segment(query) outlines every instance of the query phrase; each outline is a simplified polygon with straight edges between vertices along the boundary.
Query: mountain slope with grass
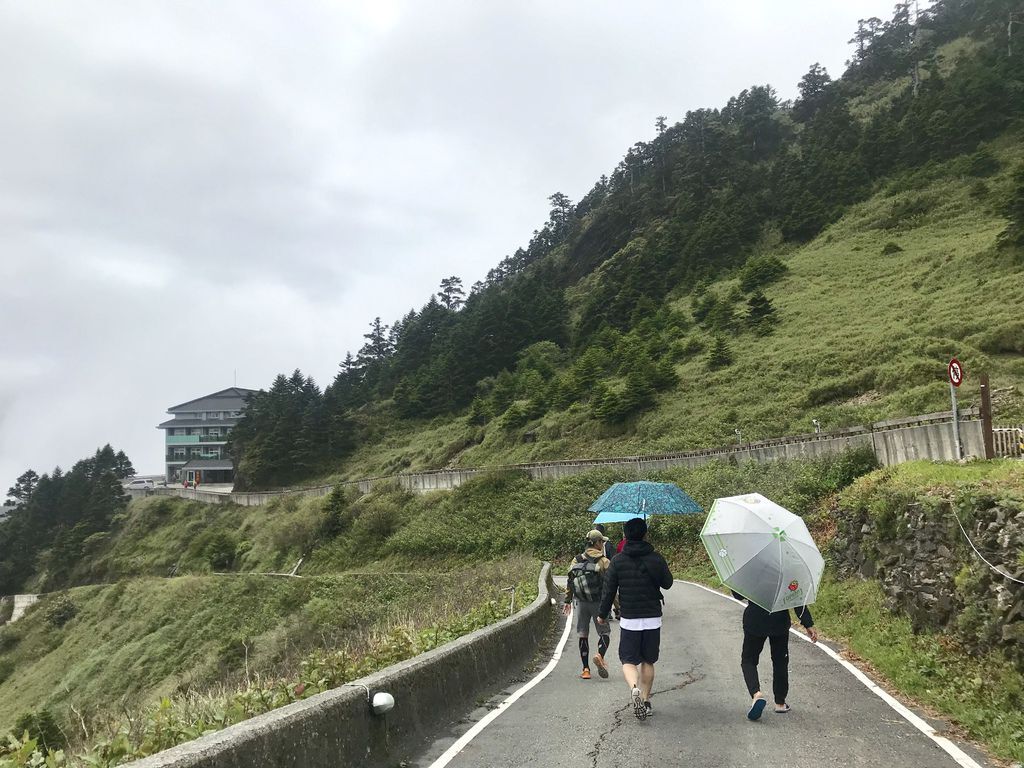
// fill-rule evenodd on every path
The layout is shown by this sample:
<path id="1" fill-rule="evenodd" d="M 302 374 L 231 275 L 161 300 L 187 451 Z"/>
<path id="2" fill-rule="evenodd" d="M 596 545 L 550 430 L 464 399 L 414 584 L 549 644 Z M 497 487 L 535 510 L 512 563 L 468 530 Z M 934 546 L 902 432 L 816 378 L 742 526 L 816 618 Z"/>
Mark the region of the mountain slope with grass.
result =
<path id="1" fill-rule="evenodd" d="M 977 372 L 991 374 L 1000 418 L 1024 419 L 1021 269 L 1024 263 L 1024 46 L 1007 46 L 1005 20 L 1016 6 L 1007 0 L 941 0 L 914 18 L 908 4 L 898 4 L 891 21 L 862 21 L 849 69 L 837 80 L 815 63 L 800 81 L 796 101 L 781 102 L 771 85 L 752 85 L 719 108 L 692 110 L 676 123 L 658 117 L 655 139 L 633 145 L 619 165 L 578 202 L 553 194 L 550 218 L 533 238 L 466 292 L 458 276 L 447 278 L 424 306 L 389 324 L 374 318 L 361 351 L 347 355 L 326 390 L 296 370 L 253 396 L 231 440 L 239 488 L 285 487 L 417 469 L 713 447 L 732 441 L 810 431 L 812 418 L 829 428 L 945 408 L 943 370 L 950 356 L 958 355 L 968 372 L 965 400 L 977 397 Z"/>
<path id="2" fill-rule="evenodd" d="M 765 243 L 765 255 L 778 258 L 786 271 L 762 291 L 775 308 L 772 333 L 736 332 L 725 336 L 733 363 L 715 368 L 708 364 L 716 334 L 693 320 L 693 305 L 709 294 L 727 300 L 741 291 L 742 274 L 708 283 L 701 293 L 681 295 L 667 303 L 680 322 L 650 336 L 656 347 L 670 351 L 680 383 L 666 393 L 654 396 L 654 408 L 618 425 L 595 421 L 588 405 L 580 404 L 511 426 L 496 420 L 484 425 L 469 424 L 466 418 L 415 423 L 392 420 L 385 438 L 362 445 L 335 478 L 353 479 L 378 473 L 453 465 L 476 466 L 519 461 L 664 452 L 735 443 L 737 427 L 746 441 L 813 431 L 812 418 L 828 429 L 950 408 L 944 363 L 954 355 L 963 361 L 969 374 L 960 392 L 962 405 L 979 404 L 978 372 L 988 372 L 996 390 L 996 418 L 1013 424 L 1024 417 L 1024 261 L 995 247 L 1006 222 L 997 212 L 999 202 L 1013 194 L 1013 175 L 1005 171 L 980 179 L 970 175 L 970 155 L 899 176 L 804 246 Z M 1024 162 L 1024 136 L 1007 136 L 986 151 L 1005 170 Z M 644 333 L 609 334 L 605 357 L 614 361 L 618 351 L 644 343 Z M 729 305 L 738 314 L 746 300 L 736 297 Z"/>

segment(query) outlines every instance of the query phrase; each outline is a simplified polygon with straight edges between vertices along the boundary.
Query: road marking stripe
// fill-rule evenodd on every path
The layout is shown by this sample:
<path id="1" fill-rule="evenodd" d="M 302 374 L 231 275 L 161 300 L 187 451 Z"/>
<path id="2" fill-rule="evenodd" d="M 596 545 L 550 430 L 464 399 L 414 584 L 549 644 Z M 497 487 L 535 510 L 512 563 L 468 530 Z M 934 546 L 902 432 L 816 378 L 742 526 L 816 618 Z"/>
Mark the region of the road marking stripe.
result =
<path id="1" fill-rule="evenodd" d="M 984 768 L 947 738 L 938 734 L 935 728 L 909 709 L 870 679 L 865 673 L 828 646 L 818 643 L 817 647 L 845 668 L 857 679 L 917 729 L 934 742 L 963 768 Z M 688 581 L 682 582 L 695 586 L 739 605 L 744 603 L 707 586 Z M 791 633 L 811 644 L 810 639 L 795 629 L 790 629 Z"/>
<path id="2" fill-rule="evenodd" d="M 436 760 L 428 768 L 444 768 L 481 732 L 495 719 L 526 693 L 548 676 L 555 667 L 559 661 L 573 625 L 574 609 L 571 609 L 567 617 L 564 631 L 551 659 L 544 669 L 532 679 L 517 690 L 486 715 L 464 734 Z"/>

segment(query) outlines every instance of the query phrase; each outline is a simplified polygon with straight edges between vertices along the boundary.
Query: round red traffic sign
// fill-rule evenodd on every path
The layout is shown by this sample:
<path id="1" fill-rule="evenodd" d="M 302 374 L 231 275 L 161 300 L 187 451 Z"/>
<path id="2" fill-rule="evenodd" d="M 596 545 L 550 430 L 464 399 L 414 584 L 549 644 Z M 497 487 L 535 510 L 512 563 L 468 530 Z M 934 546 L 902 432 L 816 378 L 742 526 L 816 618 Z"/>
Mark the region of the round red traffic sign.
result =
<path id="1" fill-rule="evenodd" d="M 961 363 L 955 358 L 950 360 L 948 367 L 948 374 L 950 382 L 954 387 L 959 387 L 963 381 L 964 373 Z"/>

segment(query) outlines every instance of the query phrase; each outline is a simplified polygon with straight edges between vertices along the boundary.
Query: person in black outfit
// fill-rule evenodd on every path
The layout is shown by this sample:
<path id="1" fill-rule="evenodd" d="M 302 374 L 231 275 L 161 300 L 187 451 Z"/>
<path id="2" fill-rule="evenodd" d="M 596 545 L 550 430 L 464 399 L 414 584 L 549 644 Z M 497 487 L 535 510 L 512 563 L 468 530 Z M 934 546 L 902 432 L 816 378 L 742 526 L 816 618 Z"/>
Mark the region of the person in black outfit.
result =
<path id="1" fill-rule="evenodd" d="M 615 546 L 611 544 L 607 536 L 606 527 L 602 524 L 595 524 L 594 529 L 600 531 L 600 533 L 606 537 L 604 544 L 604 552 L 609 561 L 617 554 Z M 616 621 L 621 618 L 620 606 L 617 593 L 613 601 L 613 614 Z"/>
<path id="2" fill-rule="evenodd" d="M 761 690 L 757 666 L 766 639 L 769 643 L 773 670 L 773 692 L 775 703 L 775 712 L 781 714 L 791 711 L 787 699 L 789 689 L 788 668 L 789 658 L 788 647 L 791 622 L 788 610 L 770 612 L 748 600 L 742 619 L 744 635 L 741 657 L 741 670 L 752 701 L 746 717 L 751 720 L 759 719 L 768 702 Z M 809 607 L 801 606 L 793 610 L 812 642 L 817 643 L 818 636 Z M 748 599 L 734 591 L 733 596 L 738 600 Z"/>
<path id="3" fill-rule="evenodd" d="M 664 558 L 646 541 L 647 525 L 642 518 L 633 518 L 624 524 L 625 545 L 622 552 L 613 559 L 604 579 L 598 622 L 606 622 L 617 591 L 621 607 L 619 655 L 624 677 L 629 687 L 635 716 L 642 721 L 652 713 L 650 698 L 654 677 L 654 665 L 659 659 L 663 596 L 660 590 L 672 587 L 673 577 Z"/>

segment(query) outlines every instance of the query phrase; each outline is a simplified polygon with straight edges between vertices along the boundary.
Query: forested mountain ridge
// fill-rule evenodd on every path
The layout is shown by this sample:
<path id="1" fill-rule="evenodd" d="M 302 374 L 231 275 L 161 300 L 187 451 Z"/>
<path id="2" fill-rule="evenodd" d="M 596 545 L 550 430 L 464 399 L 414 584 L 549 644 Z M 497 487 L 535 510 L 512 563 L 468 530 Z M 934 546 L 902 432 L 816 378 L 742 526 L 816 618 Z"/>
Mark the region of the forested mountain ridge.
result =
<path id="1" fill-rule="evenodd" d="M 551 196 L 550 218 L 532 239 L 465 292 L 458 277 L 447 278 L 424 306 L 388 326 L 375 318 L 360 352 L 348 356 L 325 391 L 298 371 L 254 396 L 232 439 L 240 487 L 287 485 L 338 472 L 351 476 L 446 464 L 690 447 L 779 434 L 815 417 L 835 426 L 867 417 L 934 407 L 941 359 L 970 337 L 971 371 L 981 364 L 1015 382 L 1024 381 L 1014 356 L 1020 353 L 1019 313 L 990 313 L 967 327 L 953 327 L 946 308 L 936 306 L 933 327 L 910 328 L 949 286 L 981 291 L 974 308 L 1002 292 L 1002 306 L 1024 302 L 1012 283 L 1024 237 L 1024 176 L 1017 171 L 1024 99 L 1024 43 L 1016 46 L 1006 24 L 1021 3 L 1007 0 L 942 0 L 914 19 L 908 3 L 897 4 L 892 20 L 866 19 L 858 24 L 849 69 L 836 81 L 816 63 L 800 81 L 798 99 L 782 103 L 769 85 L 752 86 L 718 109 L 693 110 L 673 126 L 659 116 L 654 140 L 633 145 L 616 168 L 576 204 L 560 193 Z M 836 311 L 807 316 L 825 294 Z M 807 295 L 806 271 L 823 280 L 816 294 Z M 800 397 L 771 388 L 789 376 Z M 1011 412 L 1020 405 L 1011 392 L 1003 404 Z M 814 350 L 820 340 L 832 336 L 832 348 Z M 769 381 L 765 368 L 786 366 Z M 935 279 L 944 257 L 946 282 Z M 963 302 L 963 292 L 943 299 Z"/>

